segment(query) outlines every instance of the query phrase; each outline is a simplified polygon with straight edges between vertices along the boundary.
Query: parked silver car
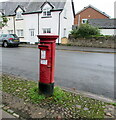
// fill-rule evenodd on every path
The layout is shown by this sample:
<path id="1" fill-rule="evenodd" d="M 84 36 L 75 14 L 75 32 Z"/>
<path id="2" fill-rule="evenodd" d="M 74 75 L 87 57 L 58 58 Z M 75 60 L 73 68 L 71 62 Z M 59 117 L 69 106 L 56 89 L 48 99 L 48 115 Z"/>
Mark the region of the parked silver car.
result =
<path id="1" fill-rule="evenodd" d="M 19 37 L 15 34 L 1 34 L 0 37 L 0 43 L 3 47 L 14 46 L 18 46 L 20 44 Z"/>

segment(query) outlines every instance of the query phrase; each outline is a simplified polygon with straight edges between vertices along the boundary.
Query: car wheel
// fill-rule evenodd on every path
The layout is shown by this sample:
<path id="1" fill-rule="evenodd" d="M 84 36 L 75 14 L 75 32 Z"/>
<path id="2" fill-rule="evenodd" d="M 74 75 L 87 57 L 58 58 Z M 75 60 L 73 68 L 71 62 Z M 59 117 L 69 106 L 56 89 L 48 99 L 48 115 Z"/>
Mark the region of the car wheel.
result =
<path id="1" fill-rule="evenodd" d="M 4 47 L 8 47 L 8 43 L 5 41 L 3 44 Z"/>

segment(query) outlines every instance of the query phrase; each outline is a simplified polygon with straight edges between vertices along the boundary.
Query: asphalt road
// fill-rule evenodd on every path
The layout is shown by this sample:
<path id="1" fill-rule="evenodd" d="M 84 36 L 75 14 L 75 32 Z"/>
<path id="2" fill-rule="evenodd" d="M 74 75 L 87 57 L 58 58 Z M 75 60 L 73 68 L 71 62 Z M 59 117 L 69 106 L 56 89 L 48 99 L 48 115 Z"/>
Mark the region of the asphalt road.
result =
<path id="1" fill-rule="evenodd" d="M 66 51 L 57 50 L 56 53 L 56 57 L 55 84 L 58 85 L 69 88 L 75 88 L 75 89 L 87 92 L 93 93 L 98 95 L 102 95 L 109 98 L 114 98 L 114 56 L 113 54 L 95 53 L 90 53 Z M 21 47 L 17 48 L 1 48 L 0 46 L 0 59 L 2 56 L 2 65 L 1 62 L 2 67 L 2 71 L 6 73 L 17 75 L 23 77 L 34 80 L 34 81 L 38 81 L 39 77 L 39 50 L 35 48 L 25 48 Z"/>

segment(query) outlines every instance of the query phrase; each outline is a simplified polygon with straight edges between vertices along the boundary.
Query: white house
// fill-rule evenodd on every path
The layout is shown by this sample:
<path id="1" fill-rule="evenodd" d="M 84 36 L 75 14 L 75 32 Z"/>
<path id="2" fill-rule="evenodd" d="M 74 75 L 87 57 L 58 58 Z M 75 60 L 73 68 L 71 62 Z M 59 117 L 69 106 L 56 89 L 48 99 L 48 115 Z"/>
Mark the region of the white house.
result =
<path id="1" fill-rule="evenodd" d="M 74 16 L 75 16 L 73 0 L 47 0 L 39 1 L 41 0 L 36 0 L 36 2 L 33 2 L 33 0 L 30 1 L 32 2 L 6 2 L 0 3 L 2 7 L 3 8 L 0 8 L 3 13 L 8 19 L 8 21 L 7 26 L 3 27 L 1 31 L 1 33 L 12 33 L 17 34 L 20 38 L 21 42 L 28 42 L 34 44 L 32 43 L 38 42 L 37 34 L 49 33 L 52 33 L 56 35 L 59 35 L 59 39 L 57 39 L 57 43 L 61 43 L 61 38 L 64 37 L 68 37 L 69 32 L 72 30 L 72 26 L 74 21 Z"/>

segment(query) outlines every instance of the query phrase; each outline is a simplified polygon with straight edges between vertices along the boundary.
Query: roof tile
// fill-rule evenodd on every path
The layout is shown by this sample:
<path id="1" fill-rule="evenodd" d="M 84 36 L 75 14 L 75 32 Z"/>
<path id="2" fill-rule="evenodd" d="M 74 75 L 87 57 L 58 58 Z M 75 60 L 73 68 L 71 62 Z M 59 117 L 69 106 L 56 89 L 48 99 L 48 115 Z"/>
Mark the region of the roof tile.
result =
<path id="1" fill-rule="evenodd" d="M 94 26 L 100 28 L 105 29 L 109 28 L 107 29 L 116 29 L 116 19 L 88 19 L 88 23 Z"/>
<path id="2" fill-rule="evenodd" d="M 40 11 L 40 8 L 42 5 L 46 0 L 26 0 L 27 1 L 26 3 L 25 0 L 24 0 L 23 1 L 25 2 L 20 2 L 18 2 L 22 0 L 20 0 L 14 0 L 12 3 L 11 1 L 5 2 L 1 2 L 0 5 L 0 9 L 6 10 L 5 11 L 5 15 L 14 15 L 15 14 L 15 10 L 17 7 L 19 5 L 24 7 L 26 11 L 24 12 L 31 12 Z M 49 2 L 55 6 L 54 10 L 55 9 L 63 9 L 65 4 L 66 0 L 48 0 L 48 2 Z"/>

